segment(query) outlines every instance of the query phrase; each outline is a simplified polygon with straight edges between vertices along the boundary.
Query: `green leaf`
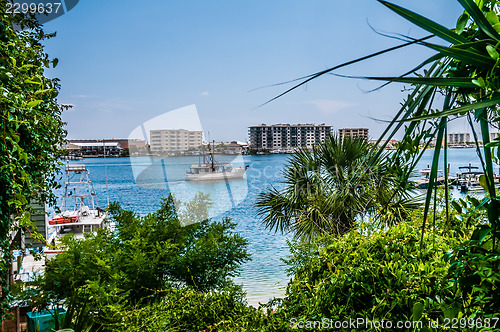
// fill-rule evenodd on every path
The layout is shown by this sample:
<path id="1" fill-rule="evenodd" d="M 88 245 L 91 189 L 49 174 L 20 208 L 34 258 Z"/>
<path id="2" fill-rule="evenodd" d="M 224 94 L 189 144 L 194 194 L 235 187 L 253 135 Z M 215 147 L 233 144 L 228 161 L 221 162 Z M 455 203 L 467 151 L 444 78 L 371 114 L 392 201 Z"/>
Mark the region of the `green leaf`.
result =
<path id="1" fill-rule="evenodd" d="M 439 52 L 455 59 L 460 60 L 472 65 L 479 66 L 484 66 L 489 67 L 495 63 L 491 58 L 480 53 L 469 49 L 464 49 L 460 47 L 447 47 L 439 45 L 428 43 L 423 42 L 422 44 Z"/>
<path id="2" fill-rule="evenodd" d="M 479 178 L 479 183 L 483 189 L 488 190 L 488 184 L 487 186 L 486 176 L 483 174 L 481 174 Z"/>
<path id="3" fill-rule="evenodd" d="M 490 226 L 488 225 L 481 225 L 480 227 L 475 230 L 474 231 L 471 237 L 471 239 L 477 241 L 481 243 L 491 232 L 492 230 Z"/>
<path id="4" fill-rule="evenodd" d="M 38 82 L 28 79 L 27 79 L 23 82 L 26 83 L 34 84 L 38 85 L 42 85 L 42 83 Z"/>
<path id="5" fill-rule="evenodd" d="M 493 11 L 489 11 L 487 12 L 486 12 L 485 16 L 489 23 L 493 26 L 498 23 L 500 23 L 497 14 Z"/>
<path id="6" fill-rule="evenodd" d="M 387 53 L 391 52 L 398 49 L 411 45 L 417 44 L 423 41 L 432 37 L 433 36 L 427 36 L 422 38 L 405 43 L 370 54 L 341 64 L 310 75 L 304 76 L 294 80 L 275 84 L 273 86 L 285 84 L 302 80 L 302 81 L 276 96 L 267 101 L 259 106 L 263 106 L 272 102 L 278 99 L 284 95 L 298 88 L 319 77 L 332 72 L 336 70 L 353 64 L 359 62 Z"/>
<path id="7" fill-rule="evenodd" d="M 479 102 L 467 104 L 463 106 L 431 114 L 412 118 L 403 121 L 419 121 L 425 119 L 433 119 L 448 116 L 460 114 L 464 114 L 469 111 L 477 109 L 490 107 L 499 103 L 500 103 L 500 95 L 494 95 L 496 96 Z"/>
<path id="8" fill-rule="evenodd" d="M 437 190 L 434 188 L 437 177 L 439 158 L 443 137 L 447 122 L 447 118 L 443 117 L 440 121 L 437 130 L 436 145 L 434 150 L 432 164 L 431 168 L 431 172 L 429 176 L 429 182 L 426 194 L 424 209 L 424 213 L 422 225 L 422 230 L 420 244 L 423 245 L 425 227 L 431 203 L 432 195 L 433 190 Z M 445 98 L 445 104 L 449 103 L 450 95 L 449 92 Z"/>
<path id="9" fill-rule="evenodd" d="M 411 317 L 413 321 L 418 321 L 422 318 L 422 314 L 424 309 L 424 305 L 420 302 L 418 302 L 414 304 L 412 311 L 412 317 Z"/>
<path id="10" fill-rule="evenodd" d="M 47 93 L 53 91 L 53 89 L 49 88 L 50 89 L 37 90 L 35 93 L 35 95 Z"/>
<path id="11" fill-rule="evenodd" d="M 482 88 L 485 88 L 486 86 L 484 79 L 481 77 L 476 78 L 478 79 L 473 79 L 472 82 L 476 85 Z"/>
<path id="12" fill-rule="evenodd" d="M 381 0 L 377 0 L 381 3 L 404 18 L 420 27 L 429 32 L 453 44 L 467 43 L 469 41 L 467 39 L 454 32 L 447 28 L 439 24 L 420 15 L 401 7 L 391 3 Z"/>
<path id="13" fill-rule="evenodd" d="M 470 78 L 466 77 L 367 77 L 351 76 L 341 75 L 342 77 L 375 80 L 416 84 L 421 84 L 429 86 L 454 87 L 475 88 L 476 86 Z"/>
<path id="14" fill-rule="evenodd" d="M 456 318 L 458 313 L 460 312 L 460 307 L 458 303 L 454 303 L 448 306 L 443 305 L 441 309 L 442 309 L 443 313 L 445 318 L 450 319 Z"/>
<path id="15" fill-rule="evenodd" d="M 43 102 L 43 100 L 32 100 L 34 101 L 30 101 L 27 105 L 28 108 L 32 108 L 37 106 L 39 104 Z"/>
<path id="16" fill-rule="evenodd" d="M 459 18 L 457 22 L 456 30 L 456 33 L 460 35 L 463 31 L 469 19 L 469 15 L 467 13 L 463 13 Z"/>
<path id="17" fill-rule="evenodd" d="M 458 213 L 462 213 L 462 208 L 458 202 L 456 201 L 452 201 L 451 203 L 452 205 Z"/>
<path id="18" fill-rule="evenodd" d="M 500 41 L 500 36 L 487 19 L 473 0 L 458 0 L 458 1 L 470 15 L 479 28 L 490 37 L 497 41 Z"/>
<path id="19" fill-rule="evenodd" d="M 494 60 L 498 60 L 499 58 L 499 54 L 496 50 L 492 45 L 487 45 L 486 48 L 488 52 L 488 53 Z"/>
<path id="20" fill-rule="evenodd" d="M 57 65 L 59 61 L 58 58 L 54 58 L 52 61 L 53 68 L 55 68 Z"/>

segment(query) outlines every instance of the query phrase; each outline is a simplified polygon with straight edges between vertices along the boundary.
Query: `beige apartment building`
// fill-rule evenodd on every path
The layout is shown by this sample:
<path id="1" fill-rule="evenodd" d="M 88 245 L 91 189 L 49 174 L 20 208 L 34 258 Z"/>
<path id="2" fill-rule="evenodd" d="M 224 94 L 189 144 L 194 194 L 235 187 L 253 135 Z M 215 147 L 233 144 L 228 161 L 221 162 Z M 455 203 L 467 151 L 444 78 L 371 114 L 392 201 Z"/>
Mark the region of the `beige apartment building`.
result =
<path id="1" fill-rule="evenodd" d="M 342 139 L 347 136 L 352 137 L 360 137 L 366 139 L 364 140 L 368 140 L 369 136 L 369 129 L 367 128 L 344 128 L 338 130 L 339 134 L 339 138 Z"/>
<path id="2" fill-rule="evenodd" d="M 199 149 L 202 144 L 202 131 L 191 131 L 183 129 L 162 129 L 158 130 L 150 130 L 150 146 L 151 152 L 158 153 L 185 152 L 183 151 L 195 150 Z"/>

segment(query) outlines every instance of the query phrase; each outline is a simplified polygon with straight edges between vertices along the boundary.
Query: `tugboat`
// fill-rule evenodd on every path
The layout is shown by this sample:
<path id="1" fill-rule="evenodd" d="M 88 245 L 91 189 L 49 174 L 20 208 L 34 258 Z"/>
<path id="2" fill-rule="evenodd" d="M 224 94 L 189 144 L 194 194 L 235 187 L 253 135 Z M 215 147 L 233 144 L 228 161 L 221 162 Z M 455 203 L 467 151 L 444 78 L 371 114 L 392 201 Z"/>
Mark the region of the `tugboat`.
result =
<path id="1" fill-rule="evenodd" d="M 77 238 L 83 238 L 85 233 L 90 233 L 94 232 L 98 229 L 112 226 L 108 221 L 108 213 L 100 209 L 95 198 L 95 192 L 89 175 L 89 171 L 84 164 L 68 164 L 65 169 L 66 177 L 64 184 L 64 194 L 62 198 L 61 213 L 48 221 L 49 243 L 53 246 L 57 245 L 61 237 L 67 234 L 72 234 Z M 51 248 L 45 248 L 45 254 L 55 254 L 61 251 Z"/>
<path id="2" fill-rule="evenodd" d="M 208 155 L 204 154 L 202 163 L 202 157 L 200 154 L 198 164 L 194 164 L 186 171 L 185 180 L 188 181 L 209 181 L 233 179 L 238 179 L 243 178 L 244 175 L 249 166 L 241 167 L 233 167 L 232 164 L 227 164 L 217 163 L 214 158 L 213 145 L 211 150 L 209 143 L 209 149 L 210 153 Z"/>

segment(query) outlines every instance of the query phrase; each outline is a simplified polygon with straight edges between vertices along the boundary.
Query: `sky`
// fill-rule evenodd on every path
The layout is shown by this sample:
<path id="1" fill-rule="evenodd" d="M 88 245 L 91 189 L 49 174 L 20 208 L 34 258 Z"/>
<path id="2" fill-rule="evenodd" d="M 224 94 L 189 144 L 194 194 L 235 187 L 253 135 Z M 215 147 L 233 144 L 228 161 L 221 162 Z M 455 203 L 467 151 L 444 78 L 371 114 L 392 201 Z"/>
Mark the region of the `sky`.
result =
<path id="1" fill-rule="evenodd" d="M 265 106 L 260 106 L 293 85 L 277 85 L 401 43 L 374 32 L 397 33 L 418 37 L 426 36 L 426 32 L 406 21 L 375 0 L 341 1 L 330 0 L 174 1 L 85 0 L 78 3 L 70 12 L 44 24 L 46 32 L 57 32 L 56 37 L 45 42 L 46 50 L 50 57 L 60 59 L 57 68 L 46 71 L 48 76 L 59 78 L 62 86 L 58 99 L 59 103 L 75 105 L 63 114 L 69 139 L 127 138 L 134 129 L 154 118 L 193 104 L 206 138 L 221 141 L 248 141 L 248 127 L 264 123 L 326 123 L 336 129 L 350 127 L 368 127 L 372 138 L 377 138 L 398 109 L 408 93 L 403 84 L 392 84 L 380 90 L 367 93 L 381 83 L 325 75 Z M 338 74 L 382 76 L 398 75 L 412 68 L 433 53 L 421 45 L 402 50 L 341 69 Z M 454 27 L 462 10 L 457 0 L 393 0 L 397 4 L 415 11 L 448 27 Z M 449 132 L 466 131 L 465 122 L 451 123 Z"/>

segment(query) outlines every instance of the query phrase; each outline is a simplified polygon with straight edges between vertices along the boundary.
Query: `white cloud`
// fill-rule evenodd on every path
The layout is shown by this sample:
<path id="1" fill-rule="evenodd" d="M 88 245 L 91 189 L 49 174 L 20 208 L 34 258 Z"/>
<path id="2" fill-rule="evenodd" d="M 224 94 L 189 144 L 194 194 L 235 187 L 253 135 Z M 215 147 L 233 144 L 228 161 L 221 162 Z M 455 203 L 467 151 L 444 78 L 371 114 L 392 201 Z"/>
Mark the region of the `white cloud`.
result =
<path id="1" fill-rule="evenodd" d="M 208 96 L 209 95 L 208 91 L 205 91 L 200 94 L 202 96 Z"/>

